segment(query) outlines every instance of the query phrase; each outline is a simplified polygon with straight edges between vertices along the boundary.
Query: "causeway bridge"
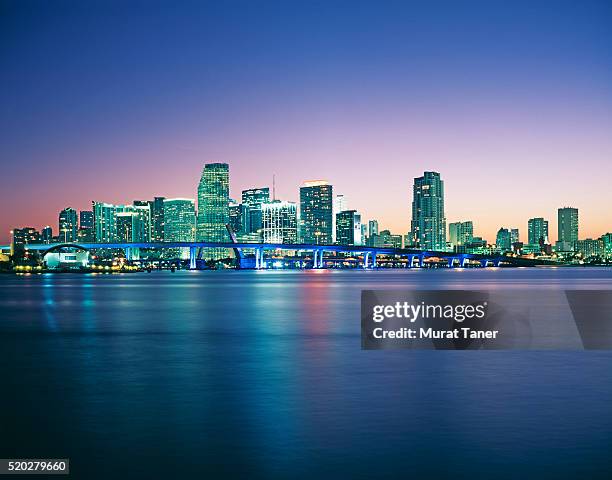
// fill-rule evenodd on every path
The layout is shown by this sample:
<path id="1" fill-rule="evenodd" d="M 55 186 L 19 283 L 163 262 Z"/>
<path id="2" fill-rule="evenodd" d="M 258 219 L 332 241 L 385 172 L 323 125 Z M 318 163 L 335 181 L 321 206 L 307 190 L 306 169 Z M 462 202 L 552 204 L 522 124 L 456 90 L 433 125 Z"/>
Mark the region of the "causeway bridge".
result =
<path id="1" fill-rule="evenodd" d="M 28 244 L 25 248 L 31 251 L 40 251 L 43 256 L 50 252 L 68 248 L 83 250 L 116 249 L 123 249 L 127 259 L 132 260 L 135 249 L 189 249 L 189 264 L 191 269 L 196 269 L 197 261 L 204 249 L 232 249 L 235 253 L 240 268 L 267 269 L 266 252 L 281 250 L 285 251 L 304 252 L 308 254 L 304 259 L 309 261 L 312 268 L 318 269 L 325 268 L 327 263 L 339 260 L 328 255 L 342 253 L 360 258 L 364 268 L 377 268 L 379 255 L 403 260 L 408 268 L 423 267 L 428 259 L 436 259 L 436 262 L 444 264 L 450 268 L 472 266 L 476 267 L 525 266 L 552 265 L 556 263 L 548 261 L 504 256 L 499 254 L 486 255 L 482 254 L 446 252 L 399 248 L 387 248 L 383 247 L 307 244 L 220 242 L 170 242 L 118 243 L 91 243 L 70 242 L 66 243 L 40 244 Z"/>

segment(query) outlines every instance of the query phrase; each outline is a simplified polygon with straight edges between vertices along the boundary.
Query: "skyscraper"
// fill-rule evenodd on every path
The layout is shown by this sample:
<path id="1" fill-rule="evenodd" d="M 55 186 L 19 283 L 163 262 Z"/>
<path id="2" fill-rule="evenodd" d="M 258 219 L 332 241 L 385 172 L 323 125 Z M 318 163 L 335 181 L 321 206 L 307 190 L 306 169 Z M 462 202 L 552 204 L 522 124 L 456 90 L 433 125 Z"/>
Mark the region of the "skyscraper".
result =
<path id="1" fill-rule="evenodd" d="M 562 251 L 573 251 L 578 240 L 579 230 L 579 223 L 578 208 L 569 207 L 558 208 L 558 240 L 556 244 L 557 250 Z"/>
<path id="2" fill-rule="evenodd" d="M 379 231 L 379 228 L 378 221 L 373 219 L 374 220 L 369 220 L 368 225 L 368 236 L 371 237 L 374 235 L 378 235 Z"/>
<path id="3" fill-rule="evenodd" d="M 151 209 L 151 236 L 153 241 L 157 242 L 164 241 L 164 203 L 165 197 L 155 197 L 151 203 L 150 201 Z"/>
<path id="4" fill-rule="evenodd" d="M 119 241 L 128 242 L 149 242 L 151 239 L 151 228 L 150 207 L 148 203 L 140 205 L 115 205 L 106 203 L 92 202 L 94 215 L 94 237 L 97 242 L 106 243 Z"/>
<path id="5" fill-rule="evenodd" d="M 276 201 L 262 204 L 262 234 L 264 243 L 276 243 L 293 244 L 297 243 L 297 205 L 293 202 L 281 201 Z"/>
<path id="6" fill-rule="evenodd" d="M 259 233 L 262 228 L 262 204 L 266 203 L 270 201 L 269 187 L 263 187 L 261 188 L 255 188 L 244 190 L 242 192 L 242 197 L 243 213 L 246 217 L 244 221 L 247 229 L 244 233 Z"/>
<path id="7" fill-rule="evenodd" d="M 512 248 L 512 244 L 511 231 L 508 229 L 503 227 L 498 230 L 496 238 L 496 245 L 498 249 L 502 252 L 510 251 Z"/>
<path id="8" fill-rule="evenodd" d="M 454 246 L 461 246 L 470 243 L 473 237 L 473 221 L 465 221 L 463 222 L 455 222 L 449 224 L 449 239 L 450 243 Z"/>
<path id="9" fill-rule="evenodd" d="M 345 196 L 341 194 L 334 195 L 333 203 L 332 224 L 333 222 L 332 229 L 332 242 L 336 244 L 336 217 L 338 213 L 348 210 L 347 200 Z"/>
<path id="10" fill-rule="evenodd" d="M 361 215 L 354 210 L 346 210 L 338 213 L 336 216 L 336 243 L 340 245 L 362 245 L 361 234 Z"/>
<path id="11" fill-rule="evenodd" d="M 53 235 L 52 228 L 51 226 L 47 226 L 42 229 L 41 238 L 42 243 L 49 244 L 53 242 Z"/>
<path id="12" fill-rule="evenodd" d="M 247 206 L 240 203 L 230 202 L 229 209 L 229 222 L 233 229 L 234 233 L 238 234 L 249 233 L 249 211 Z"/>
<path id="13" fill-rule="evenodd" d="M 300 238 L 302 243 L 315 244 L 331 244 L 333 236 L 332 233 L 333 221 L 332 217 L 333 213 L 333 187 L 327 181 L 310 181 L 305 183 L 300 189 Z"/>
<path id="14" fill-rule="evenodd" d="M 80 228 L 93 229 L 94 227 L 94 216 L 93 211 L 89 210 L 83 210 L 79 212 L 79 223 Z"/>
<path id="15" fill-rule="evenodd" d="M 229 237 L 226 226 L 229 222 L 229 165 L 225 163 L 211 163 L 204 166 L 198 188 L 197 223 L 196 237 L 198 241 L 221 242 L 229 242 Z M 230 253 L 225 249 L 205 249 L 204 254 L 207 259 L 218 259 L 228 257 Z"/>
<path id="16" fill-rule="evenodd" d="M 548 221 L 541 217 L 537 217 L 528 220 L 528 244 L 532 246 L 543 246 L 544 244 L 548 244 L 549 233 L 548 230 Z"/>
<path id="17" fill-rule="evenodd" d="M 76 210 L 69 207 L 60 211 L 59 216 L 59 231 L 58 235 L 61 242 L 71 242 L 76 241 L 78 228 L 77 214 Z"/>
<path id="18" fill-rule="evenodd" d="M 412 241 L 416 248 L 427 250 L 435 250 L 444 251 L 446 248 L 446 219 L 444 213 L 444 183 L 441 179 L 440 174 L 436 172 L 424 172 L 423 177 L 414 178 L 412 210 L 411 235 Z"/>
<path id="19" fill-rule="evenodd" d="M 195 204 L 195 200 L 183 198 L 166 198 L 163 200 L 164 222 L 164 241 L 171 242 L 191 242 L 195 240 L 196 223 Z"/>

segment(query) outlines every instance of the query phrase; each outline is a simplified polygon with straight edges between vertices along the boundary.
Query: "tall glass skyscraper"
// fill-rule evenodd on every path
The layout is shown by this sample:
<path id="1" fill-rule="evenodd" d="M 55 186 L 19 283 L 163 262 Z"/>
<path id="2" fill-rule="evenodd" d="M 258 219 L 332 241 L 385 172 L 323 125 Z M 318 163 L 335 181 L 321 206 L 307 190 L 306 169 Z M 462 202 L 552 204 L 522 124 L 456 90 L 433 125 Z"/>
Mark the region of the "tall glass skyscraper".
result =
<path id="1" fill-rule="evenodd" d="M 262 204 L 269 202 L 270 198 L 269 189 L 268 187 L 263 187 L 261 188 L 253 188 L 242 191 L 242 205 L 244 206 L 245 224 L 247 228 L 246 233 L 260 233 L 262 228 Z"/>
<path id="2" fill-rule="evenodd" d="M 454 246 L 461 246 L 470 243 L 473 238 L 473 221 L 465 221 L 463 222 L 455 222 L 449 224 L 449 242 Z"/>
<path id="3" fill-rule="evenodd" d="M 537 218 L 533 218 L 528 220 L 528 241 L 529 245 L 535 246 L 540 245 L 547 244 L 549 240 L 548 221 L 543 218 L 539 217 Z"/>
<path id="4" fill-rule="evenodd" d="M 331 244 L 333 240 L 332 230 L 333 226 L 333 187 L 327 181 L 311 181 L 305 183 L 300 189 L 300 242 L 310 244 Z"/>
<path id="5" fill-rule="evenodd" d="M 262 234 L 264 243 L 276 243 L 293 244 L 297 243 L 297 207 L 295 203 L 284 201 L 275 201 L 262 204 Z"/>
<path id="6" fill-rule="evenodd" d="M 229 237 L 226 226 L 229 222 L 229 165 L 225 163 L 211 163 L 204 166 L 198 188 L 197 223 L 196 237 L 198 241 L 221 242 L 229 242 Z M 218 259 L 228 257 L 230 252 L 226 249 L 205 249 L 203 254 L 206 259 Z"/>
<path id="7" fill-rule="evenodd" d="M 558 233 L 557 250 L 562 251 L 573 251 L 578 240 L 579 230 L 579 225 L 578 208 L 569 207 L 558 208 Z"/>
<path id="8" fill-rule="evenodd" d="M 150 207 L 147 203 L 140 205 L 115 205 L 106 203 L 92 202 L 94 215 L 94 222 L 95 240 L 102 243 L 119 242 L 149 242 L 151 239 L 151 224 Z"/>
<path id="9" fill-rule="evenodd" d="M 59 219 L 58 223 L 59 229 L 58 237 L 61 242 L 72 242 L 77 240 L 78 223 L 77 216 L 77 212 L 72 208 L 68 207 L 59 212 Z"/>
<path id="10" fill-rule="evenodd" d="M 361 232 L 361 215 L 354 210 L 346 210 L 336 214 L 336 243 L 340 245 L 362 245 Z"/>
<path id="11" fill-rule="evenodd" d="M 165 197 L 155 197 L 151 203 L 151 235 L 153 241 L 164 241 L 164 205 Z"/>
<path id="12" fill-rule="evenodd" d="M 164 199 L 163 204 L 164 216 L 165 220 L 164 227 L 164 240 L 170 242 L 191 242 L 195 240 L 196 221 L 195 206 L 195 202 L 193 199 L 177 198 L 172 198 L 170 199 Z"/>
<path id="13" fill-rule="evenodd" d="M 435 250 L 442 251 L 446 250 L 446 219 L 444 213 L 444 183 L 437 172 L 424 172 L 423 176 L 414 179 L 412 208 L 411 239 L 415 248 L 426 250 Z"/>

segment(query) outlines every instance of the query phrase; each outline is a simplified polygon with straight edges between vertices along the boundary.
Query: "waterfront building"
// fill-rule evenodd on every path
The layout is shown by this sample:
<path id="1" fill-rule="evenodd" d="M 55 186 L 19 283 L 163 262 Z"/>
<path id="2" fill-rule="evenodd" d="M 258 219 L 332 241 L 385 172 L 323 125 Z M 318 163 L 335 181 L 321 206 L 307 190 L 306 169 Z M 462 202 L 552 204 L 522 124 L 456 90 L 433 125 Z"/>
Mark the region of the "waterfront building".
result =
<path id="1" fill-rule="evenodd" d="M 151 228 L 150 205 L 145 202 L 141 205 L 115 205 L 107 203 L 97 202 L 92 202 L 94 215 L 94 230 L 93 234 L 96 241 L 102 243 L 109 243 L 121 241 L 128 242 L 149 242 L 151 239 Z"/>
<path id="2" fill-rule="evenodd" d="M 60 211 L 58 224 L 59 228 L 59 237 L 61 242 L 72 242 L 76 241 L 77 237 L 78 226 L 77 213 L 73 208 L 68 207 Z"/>
<path id="3" fill-rule="evenodd" d="M 511 228 L 510 231 L 510 235 L 511 245 L 513 246 L 516 244 L 520 243 L 520 239 L 519 230 L 518 228 Z"/>
<path id="4" fill-rule="evenodd" d="M 348 210 L 348 206 L 346 197 L 342 194 L 338 194 L 334 196 L 333 202 L 332 223 L 332 243 L 336 243 L 336 232 L 337 234 L 336 224 L 337 214 L 344 211 Z"/>
<path id="5" fill-rule="evenodd" d="M 455 247 L 467 244 L 472 240 L 473 236 L 473 221 L 464 221 L 462 222 L 455 222 L 449 224 L 449 241 L 452 246 Z"/>
<path id="6" fill-rule="evenodd" d="M 604 255 L 607 259 L 612 258 L 612 233 L 607 233 L 601 236 L 600 239 L 601 240 L 603 245 Z"/>
<path id="7" fill-rule="evenodd" d="M 34 244 L 41 243 L 41 237 L 39 232 L 35 228 L 31 227 L 25 227 L 20 229 L 16 228 L 11 231 L 11 255 L 19 254 L 30 244 Z"/>
<path id="8" fill-rule="evenodd" d="M 578 208 L 569 207 L 558 208 L 558 239 L 556 243 L 556 250 L 562 252 L 569 252 L 574 250 L 575 244 L 578 240 L 579 230 L 579 223 Z"/>
<path id="9" fill-rule="evenodd" d="M 246 233 L 261 233 L 262 225 L 262 204 L 270 202 L 270 196 L 269 187 L 262 187 L 260 188 L 253 188 L 242 191 L 242 200 L 245 230 L 243 231 Z"/>
<path id="10" fill-rule="evenodd" d="M 605 254 L 605 246 L 604 241 L 601 237 L 600 239 L 591 239 L 579 240 L 575 242 L 575 251 L 583 256 L 583 258 L 588 259 L 592 257 L 603 257 Z"/>
<path id="11" fill-rule="evenodd" d="M 383 248 L 403 248 L 402 239 L 401 235 L 392 234 L 389 230 L 383 230 L 376 234 L 373 235 L 368 238 L 368 246 Z"/>
<path id="12" fill-rule="evenodd" d="M 368 237 L 370 237 L 374 235 L 378 235 L 379 231 L 379 225 L 377 220 L 373 219 L 368 221 Z"/>
<path id="13" fill-rule="evenodd" d="M 333 240 L 333 187 L 327 181 L 307 181 L 300 189 L 300 242 L 311 244 L 331 244 Z"/>
<path id="14" fill-rule="evenodd" d="M 195 241 L 196 235 L 196 219 L 195 200 L 184 198 L 166 198 L 163 200 L 164 222 L 164 241 L 169 242 L 191 242 Z"/>
<path id="15" fill-rule="evenodd" d="M 233 231 L 237 234 L 250 232 L 250 222 L 249 211 L 248 206 L 238 203 L 230 202 L 229 209 L 229 222 L 232 227 Z"/>
<path id="16" fill-rule="evenodd" d="M 165 218 L 164 205 L 165 197 L 155 197 L 151 203 L 150 201 L 151 209 L 151 236 L 153 241 L 158 242 L 164 241 L 164 234 Z"/>
<path id="17" fill-rule="evenodd" d="M 41 239 L 42 243 L 49 244 L 53 242 L 53 233 L 52 228 L 51 226 L 47 226 L 42 229 L 41 235 Z"/>
<path id="18" fill-rule="evenodd" d="M 270 202 L 261 204 L 262 220 L 262 235 L 264 243 L 277 243 L 294 244 L 298 242 L 297 221 L 297 206 L 295 202 L 281 201 Z"/>
<path id="19" fill-rule="evenodd" d="M 204 166 L 198 188 L 198 193 L 196 229 L 196 237 L 198 241 L 211 242 L 229 242 L 229 237 L 226 225 L 229 223 L 229 165 L 225 163 L 211 163 Z M 225 249 L 204 249 L 205 259 L 221 259 L 229 256 L 229 251 Z"/>
<path id="20" fill-rule="evenodd" d="M 93 211 L 89 210 L 83 210 L 79 212 L 79 228 L 90 229 L 94 229 L 94 216 Z"/>
<path id="21" fill-rule="evenodd" d="M 540 217 L 528 219 L 528 244 L 532 246 L 538 246 L 542 247 L 549 243 L 548 225 L 548 221 Z"/>
<path id="22" fill-rule="evenodd" d="M 446 249 L 446 219 L 444 213 L 444 183 L 441 179 L 440 174 L 436 172 L 424 172 L 423 176 L 414 179 L 412 210 L 411 232 L 412 242 L 416 248 L 427 250 L 435 250 L 442 251 Z"/>
<path id="23" fill-rule="evenodd" d="M 77 239 L 79 243 L 94 243 L 95 241 L 95 230 L 92 228 L 87 228 L 79 227 L 77 234 Z"/>
<path id="24" fill-rule="evenodd" d="M 361 215 L 355 210 L 346 210 L 336 214 L 336 243 L 339 245 L 362 245 L 361 234 Z"/>
<path id="25" fill-rule="evenodd" d="M 512 249 L 512 241 L 511 234 L 511 230 L 503 227 L 498 230 L 496 238 L 496 248 L 502 252 L 511 251 Z"/>

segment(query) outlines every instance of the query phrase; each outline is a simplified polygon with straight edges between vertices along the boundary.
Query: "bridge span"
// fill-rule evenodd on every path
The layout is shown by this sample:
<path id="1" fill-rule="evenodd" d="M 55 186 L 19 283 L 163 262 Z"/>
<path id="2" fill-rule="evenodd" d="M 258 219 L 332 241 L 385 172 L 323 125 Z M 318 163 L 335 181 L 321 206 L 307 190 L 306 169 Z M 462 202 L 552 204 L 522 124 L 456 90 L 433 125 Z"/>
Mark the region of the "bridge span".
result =
<path id="1" fill-rule="evenodd" d="M 42 252 L 43 256 L 50 252 L 65 248 L 74 248 L 84 250 L 113 249 L 123 249 L 127 259 L 132 260 L 134 249 L 175 249 L 180 248 L 189 249 L 190 268 L 195 269 L 199 255 L 203 249 L 214 248 L 230 249 L 234 251 L 240 267 L 244 268 L 248 262 L 256 269 L 265 269 L 267 265 L 265 259 L 265 252 L 279 250 L 301 252 L 310 252 L 312 268 L 325 268 L 325 253 L 343 253 L 362 257 L 363 268 L 377 268 L 377 256 L 390 256 L 396 258 L 406 258 L 407 267 L 423 267 L 428 259 L 444 260 L 449 268 L 472 266 L 484 267 L 505 265 L 512 266 L 533 266 L 550 264 L 551 262 L 504 256 L 497 254 L 490 255 L 422 250 L 413 249 L 360 246 L 306 244 L 258 243 L 230 242 L 188 242 L 96 243 L 69 242 L 67 243 L 41 244 L 29 244 L 25 247 L 29 250 Z M 252 251 L 252 258 L 245 255 L 244 250 Z"/>

